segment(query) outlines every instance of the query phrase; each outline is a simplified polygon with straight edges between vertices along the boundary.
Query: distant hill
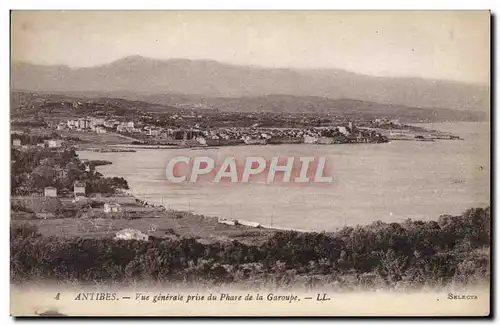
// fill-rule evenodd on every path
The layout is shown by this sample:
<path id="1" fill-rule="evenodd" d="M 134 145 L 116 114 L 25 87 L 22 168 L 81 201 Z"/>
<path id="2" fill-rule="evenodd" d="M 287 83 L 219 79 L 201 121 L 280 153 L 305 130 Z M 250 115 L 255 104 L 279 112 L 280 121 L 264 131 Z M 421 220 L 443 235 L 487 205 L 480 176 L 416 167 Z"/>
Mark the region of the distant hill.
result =
<path id="1" fill-rule="evenodd" d="M 244 103 L 251 97 L 255 97 L 252 103 L 270 99 L 266 95 L 292 95 L 298 97 L 315 97 L 333 99 L 351 99 L 399 106 L 429 108 L 442 108 L 466 111 L 489 111 L 489 87 L 480 85 L 438 80 L 427 80 L 419 78 L 390 78 L 361 75 L 342 70 L 324 69 L 307 70 L 293 69 L 279 69 L 249 66 L 236 66 L 208 60 L 194 60 L 180 59 L 158 60 L 135 56 L 130 56 L 105 65 L 85 68 L 70 68 L 66 66 L 44 66 L 18 62 L 11 63 L 11 74 L 12 90 L 20 90 L 54 92 L 118 93 L 144 97 L 149 95 L 184 94 L 189 102 L 192 94 L 196 97 L 231 98 L 245 97 Z"/>
<path id="2" fill-rule="evenodd" d="M 456 110 L 440 108 L 439 109 L 410 107 L 347 99 L 332 99 L 319 97 L 305 96 L 275 95 L 232 98 L 216 97 L 207 97 L 192 95 L 167 94 L 163 95 L 137 95 L 127 92 L 104 93 L 100 92 L 68 92 L 55 94 L 40 92 L 36 94 L 20 92 L 11 92 L 11 107 L 16 114 L 24 114 L 26 110 L 16 111 L 15 108 L 35 105 L 35 110 L 58 107 L 58 103 L 69 101 L 77 102 L 81 101 L 85 103 L 90 102 L 97 106 L 116 113 L 125 114 L 124 108 L 129 113 L 136 109 L 152 112 L 179 112 L 180 108 L 186 108 L 202 110 L 233 112 L 269 112 L 286 114 L 303 113 L 328 115 L 332 118 L 346 118 L 358 120 L 369 120 L 381 117 L 390 118 L 397 118 L 404 122 L 476 121 L 484 121 L 487 117 L 486 113 L 478 111 Z M 40 99 L 44 99 L 44 104 L 40 104 Z M 68 110 L 57 111 L 62 114 Z"/>
<path id="3" fill-rule="evenodd" d="M 29 92 L 11 91 L 10 101 L 11 117 L 18 117 L 29 116 L 40 111 L 49 114 L 53 117 L 59 115 L 71 115 L 77 113 L 87 114 L 93 111 L 103 111 L 120 115 L 128 115 L 132 114 L 136 111 L 149 112 L 181 112 L 179 108 L 166 105 L 159 105 L 141 101 L 128 100 L 123 98 L 116 98 L 108 96 L 88 96 L 79 94 L 61 93 L 39 92 L 33 93 Z M 73 103 L 79 103 L 81 104 L 77 108 L 73 107 Z"/>
<path id="4" fill-rule="evenodd" d="M 274 95 L 249 97 L 229 98 L 218 98 L 196 97 L 188 98 L 184 95 L 158 95 L 133 97 L 129 95 L 129 99 L 136 99 L 160 105 L 178 105 L 182 103 L 202 104 L 204 108 L 218 109 L 222 111 L 294 113 L 319 113 L 356 118 L 371 119 L 379 117 L 399 118 L 403 121 L 409 122 L 424 121 L 434 122 L 443 121 L 484 121 L 488 115 L 484 112 L 461 110 L 463 111 L 441 108 L 419 108 L 348 99 L 332 99 L 320 97 L 306 96 Z"/>

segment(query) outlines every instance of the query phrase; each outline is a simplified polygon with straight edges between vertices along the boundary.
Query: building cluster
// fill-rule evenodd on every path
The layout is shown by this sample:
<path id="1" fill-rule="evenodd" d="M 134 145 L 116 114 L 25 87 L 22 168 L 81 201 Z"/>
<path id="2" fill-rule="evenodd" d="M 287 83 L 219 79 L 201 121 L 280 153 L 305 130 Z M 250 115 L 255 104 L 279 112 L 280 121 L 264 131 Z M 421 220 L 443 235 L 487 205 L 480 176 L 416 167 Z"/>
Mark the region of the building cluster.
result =
<path id="1" fill-rule="evenodd" d="M 135 134 L 138 139 L 142 139 L 148 142 L 177 142 L 190 146 L 223 145 L 238 144 L 236 143 L 255 145 L 271 143 L 318 143 L 373 142 L 373 137 L 380 138 L 381 136 L 354 126 L 352 122 L 348 122 L 337 125 L 326 127 L 292 128 L 263 128 L 257 125 L 250 127 L 202 128 L 197 123 L 189 128 L 175 127 L 164 127 L 155 125 L 153 119 L 149 122 L 142 120 L 138 122 L 130 121 L 120 121 L 114 118 L 105 118 L 87 117 L 67 121 L 58 125 L 58 129 L 68 128 L 68 129 L 101 133 L 112 132 L 130 134 Z M 378 118 L 380 124 L 385 122 Z M 183 117 L 174 115 L 176 119 Z"/>
<path id="2" fill-rule="evenodd" d="M 58 130 L 63 130 L 65 129 L 81 131 L 89 131 L 98 133 L 117 132 L 140 133 L 141 129 L 135 127 L 134 121 L 120 121 L 116 119 L 112 118 L 108 119 L 104 118 L 92 117 L 87 117 L 85 118 L 71 119 L 64 123 L 59 123 L 57 127 Z"/>
<path id="3" fill-rule="evenodd" d="M 350 122 L 343 125 L 326 127 L 304 128 L 270 128 L 266 129 L 262 128 L 229 128 L 201 131 L 197 131 L 197 139 L 200 144 L 205 143 L 211 143 L 214 141 L 221 140 L 225 141 L 236 140 L 249 144 L 265 144 L 269 142 L 273 142 L 323 144 L 350 142 L 369 142 L 380 141 L 383 137 L 380 133 L 370 130 L 358 128 Z"/>
<path id="4" fill-rule="evenodd" d="M 59 139 L 48 139 L 50 140 L 45 140 L 42 142 L 36 143 L 36 147 L 47 148 L 58 148 L 62 147 L 63 143 L 63 141 Z M 12 141 L 12 146 L 14 147 L 23 148 L 27 148 L 31 146 L 28 144 L 23 144 L 21 139 L 17 138 L 13 138 Z M 34 146 L 35 146 L 35 145 L 31 145 Z"/>
<path id="5" fill-rule="evenodd" d="M 398 119 L 397 119 L 378 118 L 371 121 L 370 121 L 372 125 L 377 126 L 387 125 L 400 126 L 401 124 L 400 120 Z"/>
<path id="6" fill-rule="evenodd" d="M 69 119 L 66 123 L 62 122 L 57 125 L 57 130 L 66 130 L 64 129 L 99 133 L 107 133 L 111 132 L 122 133 L 137 134 L 168 139 L 169 138 L 173 138 L 179 130 L 178 128 L 169 128 L 159 127 L 153 124 L 149 124 L 140 122 L 128 121 L 120 121 L 114 118 L 108 118 L 86 117 L 87 118 Z M 191 139 L 188 134 L 187 136 L 190 140 Z"/>
<path id="7" fill-rule="evenodd" d="M 76 181 L 73 186 L 73 192 L 74 202 L 84 202 L 89 199 L 86 195 L 86 186 L 85 182 L 80 181 Z M 119 203 L 111 202 L 105 202 L 103 208 L 104 213 L 118 213 L 122 211 L 122 207 Z M 44 188 L 44 197 L 58 198 L 58 193 L 57 188 L 50 186 Z"/>
<path id="8" fill-rule="evenodd" d="M 189 140 L 195 140 L 202 145 L 219 141 L 239 141 L 248 144 L 263 144 L 273 140 L 287 140 L 294 139 L 303 142 L 308 142 L 305 140 L 313 138 L 317 139 L 327 135 L 329 131 L 331 134 L 336 132 L 348 136 L 353 128 L 352 122 L 348 127 L 344 126 L 316 128 L 300 129 L 302 128 L 257 128 L 253 127 L 249 128 L 238 127 L 222 128 L 207 130 L 193 129 L 184 132 L 183 138 Z M 177 131 L 168 130 L 167 133 L 172 132 L 179 132 Z"/>

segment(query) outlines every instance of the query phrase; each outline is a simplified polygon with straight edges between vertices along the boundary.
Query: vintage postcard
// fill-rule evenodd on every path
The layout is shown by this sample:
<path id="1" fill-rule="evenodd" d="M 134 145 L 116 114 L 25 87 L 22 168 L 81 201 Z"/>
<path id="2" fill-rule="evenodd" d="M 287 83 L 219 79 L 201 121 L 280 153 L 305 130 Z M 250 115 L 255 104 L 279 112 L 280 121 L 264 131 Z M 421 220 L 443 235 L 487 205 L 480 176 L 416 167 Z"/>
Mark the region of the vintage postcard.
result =
<path id="1" fill-rule="evenodd" d="M 11 11 L 10 202 L 10 271 L 12 316 L 486 316 L 490 314 L 491 243 L 490 176 L 490 11 Z"/>

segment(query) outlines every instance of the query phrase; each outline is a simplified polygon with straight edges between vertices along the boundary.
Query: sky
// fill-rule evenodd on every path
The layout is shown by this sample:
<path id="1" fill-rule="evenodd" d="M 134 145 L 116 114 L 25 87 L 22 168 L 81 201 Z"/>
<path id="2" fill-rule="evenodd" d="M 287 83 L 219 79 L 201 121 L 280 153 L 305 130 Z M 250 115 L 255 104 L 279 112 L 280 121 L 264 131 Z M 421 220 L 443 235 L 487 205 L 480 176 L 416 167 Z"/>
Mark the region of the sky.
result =
<path id="1" fill-rule="evenodd" d="M 472 83 L 489 84 L 490 76 L 490 13 L 485 11 L 348 11 L 231 11 L 13 11 L 11 15 L 11 58 L 15 61 L 23 61 L 39 64 L 60 64 L 76 67 L 83 67 L 105 64 L 129 55 L 138 55 L 159 59 L 181 58 L 194 59 L 209 59 L 233 64 L 256 65 L 270 67 L 309 68 L 334 68 L 375 76 L 409 76 L 460 81 Z"/>

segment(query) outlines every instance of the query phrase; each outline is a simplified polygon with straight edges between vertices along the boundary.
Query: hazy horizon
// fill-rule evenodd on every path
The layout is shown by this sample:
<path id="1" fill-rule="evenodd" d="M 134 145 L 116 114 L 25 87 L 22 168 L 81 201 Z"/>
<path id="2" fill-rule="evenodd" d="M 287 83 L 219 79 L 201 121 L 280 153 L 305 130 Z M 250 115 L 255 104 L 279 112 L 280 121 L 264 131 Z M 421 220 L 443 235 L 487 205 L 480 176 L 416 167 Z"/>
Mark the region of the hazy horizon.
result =
<path id="1" fill-rule="evenodd" d="M 281 67 L 276 67 L 254 64 L 237 64 L 206 58 L 193 59 L 176 57 L 168 58 L 155 58 L 143 56 L 141 55 L 131 54 L 106 63 L 89 66 L 72 66 L 64 64 L 39 64 L 34 62 L 24 61 L 12 61 L 12 63 L 21 63 L 35 66 L 58 67 L 64 67 L 75 70 L 85 68 L 95 68 L 107 65 L 122 60 L 133 57 L 140 57 L 147 60 L 164 61 L 184 60 L 193 61 L 199 61 L 216 62 L 223 65 L 242 67 L 248 67 L 260 69 L 280 69 L 300 71 L 311 71 L 332 70 L 343 71 L 347 73 L 352 73 L 369 77 L 384 78 L 418 78 L 428 80 L 463 83 L 489 87 L 489 82 L 488 84 L 456 80 L 432 78 L 428 78 L 411 75 L 389 76 L 371 75 L 347 70 L 340 68 L 325 67 L 311 68 L 301 68 L 285 66 Z"/>
<path id="2" fill-rule="evenodd" d="M 298 69 L 336 69 L 371 76 L 444 80 L 486 85 L 490 84 L 490 11 L 242 11 L 11 11 L 11 60 L 40 65 L 60 65 L 76 68 L 100 66 L 131 56 L 139 56 L 156 60 L 184 59 L 217 61 L 224 64 L 267 68 Z"/>

